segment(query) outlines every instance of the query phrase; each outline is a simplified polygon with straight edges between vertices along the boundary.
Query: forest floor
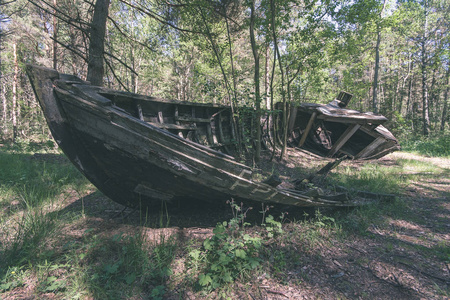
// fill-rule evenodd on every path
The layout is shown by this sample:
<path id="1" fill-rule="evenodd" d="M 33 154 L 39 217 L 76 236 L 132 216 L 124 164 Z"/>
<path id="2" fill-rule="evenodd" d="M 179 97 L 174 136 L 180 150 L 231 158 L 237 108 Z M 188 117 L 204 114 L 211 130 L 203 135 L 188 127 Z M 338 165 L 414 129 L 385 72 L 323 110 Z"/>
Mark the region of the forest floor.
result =
<path id="1" fill-rule="evenodd" d="M 83 215 L 74 221 L 67 222 L 60 232 L 62 240 L 80 243 L 89 239 L 113 239 L 117 236 L 142 230 L 148 242 L 154 244 L 170 240 L 176 244 L 173 258 L 170 264 L 171 273 L 164 278 L 159 292 L 157 284 L 123 294 L 107 294 L 105 298 L 154 299 L 378 299 L 449 299 L 450 292 L 450 159 L 426 157 L 404 152 L 397 152 L 371 163 L 344 161 L 334 172 L 364 172 L 364 168 L 396 168 L 403 166 L 400 173 L 393 172 L 390 176 L 409 177 L 399 189 L 394 203 L 379 203 L 366 208 L 344 209 L 323 209 L 319 212 L 313 210 L 293 207 L 272 207 L 269 213 L 276 217 L 284 212 L 283 233 L 276 237 L 264 239 L 264 260 L 258 269 L 249 279 L 236 281 L 212 292 L 199 291 L 194 280 L 186 280 L 189 249 L 200 248 L 203 240 L 212 236 L 215 224 L 234 218 L 229 205 L 225 203 L 179 203 L 176 207 L 163 208 L 148 212 L 143 223 L 142 213 L 126 208 L 113 202 L 91 187 L 81 194 L 75 191 L 68 192 L 57 207 L 58 215 Z M 71 295 L 63 290 L 37 290 L 39 279 L 37 275 L 30 275 L 29 281 L 24 284 L 0 293 L 0 299 L 63 299 Z M 304 155 L 291 152 L 283 163 L 273 165 L 281 175 L 288 170 L 313 170 L 327 163 Z M 245 229 L 250 235 L 261 231 L 261 204 L 245 203 L 245 207 L 256 206 L 247 215 L 247 220 L 251 225 Z M 57 155 L 43 154 L 32 158 L 49 162 L 66 163 L 65 158 Z M 82 292 L 81 299 L 96 299 L 99 293 Z M 423 167 L 416 168 L 404 162 L 413 162 Z M 56 249 L 62 246 L 63 242 L 53 241 Z M 65 250 L 54 250 L 62 255 Z M 96 263 L 92 260 L 83 263 Z M 431 165 L 436 168 L 429 171 Z"/>

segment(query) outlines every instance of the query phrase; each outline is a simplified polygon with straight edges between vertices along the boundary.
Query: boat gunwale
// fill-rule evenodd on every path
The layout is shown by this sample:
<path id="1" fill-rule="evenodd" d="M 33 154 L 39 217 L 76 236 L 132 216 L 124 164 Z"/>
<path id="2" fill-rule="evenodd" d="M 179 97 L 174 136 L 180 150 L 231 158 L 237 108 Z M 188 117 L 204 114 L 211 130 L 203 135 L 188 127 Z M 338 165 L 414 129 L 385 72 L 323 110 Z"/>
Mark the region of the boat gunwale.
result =
<path id="1" fill-rule="evenodd" d="M 98 101 L 96 98 L 104 103 L 103 99 L 98 97 L 101 97 L 111 102 L 110 105 L 100 105 L 98 106 L 104 109 L 110 109 L 111 112 L 118 112 L 127 115 L 139 123 L 144 124 L 148 127 L 151 127 L 152 129 L 169 136 L 190 144 L 194 147 L 199 148 L 205 151 L 224 158 L 231 160 L 235 163 L 240 164 L 240 163 L 236 161 L 236 158 L 232 156 L 222 152 L 215 150 L 212 148 L 189 140 L 181 137 L 173 133 L 158 127 L 149 122 L 141 120 L 138 118 L 133 116 L 120 107 L 113 105 L 112 101 L 99 93 L 97 87 L 92 87 L 88 85 L 81 84 L 73 84 L 74 88 L 80 93 L 89 97 L 94 97 L 94 101 Z M 62 91 L 68 91 L 61 87 L 55 87 Z M 84 101 L 89 100 L 77 95 Z M 184 102 L 183 105 L 191 106 Z M 167 104 L 179 104 L 177 103 L 164 103 Z M 210 107 L 207 105 L 202 105 L 205 107 Z M 225 109 L 230 107 L 224 106 Z M 95 105 L 91 100 L 89 103 L 93 103 Z M 247 167 L 249 166 L 243 165 Z"/>

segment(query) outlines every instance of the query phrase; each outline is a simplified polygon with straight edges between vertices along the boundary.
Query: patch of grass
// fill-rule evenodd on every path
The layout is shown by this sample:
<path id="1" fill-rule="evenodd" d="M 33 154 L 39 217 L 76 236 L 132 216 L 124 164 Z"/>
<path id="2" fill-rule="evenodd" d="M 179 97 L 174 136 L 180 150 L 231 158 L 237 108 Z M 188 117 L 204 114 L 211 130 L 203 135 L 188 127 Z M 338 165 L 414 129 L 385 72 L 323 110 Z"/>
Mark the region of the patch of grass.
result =
<path id="1" fill-rule="evenodd" d="M 405 201 L 397 197 L 394 201 L 386 202 L 377 202 L 354 208 L 349 211 L 337 211 L 335 215 L 337 223 L 341 225 L 344 233 L 366 235 L 368 234 L 367 229 L 372 225 L 378 225 L 376 226 L 384 225 L 388 218 L 388 217 L 395 218 L 403 217 L 408 215 L 409 209 Z"/>
<path id="2" fill-rule="evenodd" d="M 6 233 L 2 238 L 2 242 L 0 250 L 0 291 L 7 291 L 23 285 L 28 284 L 33 280 L 37 280 L 37 289 L 42 292 L 55 291 L 61 289 L 65 286 L 65 282 L 52 275 L 50 271 L 54 271 L 55 256 L 57 253 L 53 248 L 52 241 L 58 233 L 60 223 L 55 215 L 46 214 L 41 208 L 32 208 L 28 207 L 22 214 L 20 218 L 8 228 L 8 231 L 2 231 Z"/>
<path id="3" fill-rule="evenodd" d="M 409 159 L 397 159 L 395 165 L 387 166 L 376 164 L 368 162 L 357 168 L 353 166 L 339 166 L 329 177 L 329 182 L 333 185 L 343 186 L 351 190 L 352 189 L 377 193 L 399 194 L 403 192 L 406 187 L 413 181 L 419 180 L 421 178 L 432 177 L 438 175 L 444 175 L 448 173 L 448 170 L 443 169 L 433 164 Z"/>
<path id="4" fill-rule="evenodd" d="M 63 195 L 69 190 L 81 191 L 89 186 L 87 181 L 62 155 L 54 152 L 35 155 L 26 153 L 22 146 L 15 145 L 5 150 L 0 151 L 0 216 L 0 290 L 6 291 L 11 290 L 29 280 L 24 279 L 23 274 L 36 279 L 37 289 L 42 292 L 58 291 L 64 288 L 66 283 L 53 274 L 55 265 L 59 267 L 59 261 L 54 259 L 58 252 L 53 248 L 58 246 L 58 238 L 63 221 L 57 211 L 51 211 L 58 207 L 55 199 L 65 199 Z M 37 146 L 43 153 L 42 146 Z"/>
<path id="5" fill-rule="evenodd" d="M 168 238 L 162 235 L 156 244 L 149 243 L 143 231 L 133 235 L 117 234 L 110 238 L 100 238 L 96 234 L 86 240 L 85 250 L 80 253 L 76 251 L 72 252 L 72 261 L 76 263 L 77 273 L 83 276 L 73 276 L 70 286 L 78 286 L 77 290 L 84 290 L 85 294 L 92 295 L 95 299 L 108 298 L 128 298 L 133 295 L 148 294 L 155 290 L 154 294 L 161 294 L 166 281 L 172 273 L 171 264 L 175 256 L 176 245 L 174 239 Z M 133 289 L 128 288 L 133 285 Z"/>
<path id="6" fill-rule="evenodd" d="M 375 165 L 367 164 L 362 166 L 360 170 L 355 170 L 355 168 L 348 166 L 339 168 L 337 172 L 333 173 L 330 177 L 333 184 L 341 185 L 348 188 L 356 188 L 365 191 L 391 193 L 398 192 L 399 188 L 403 184 L 403 180 L 396 175 L 394 170 Z"/>
<path id="7" fill-rule="evenodd" d="M 9 152 L 4 152 L 0 151 L 0 181 L 0 202 L 2 206 L 8 205 L 13 200 L 18 200 L 23 208 L 27 207 L 35 207 L 47 201 L 56 198 L 54 197 L 69 188 L 80 191 L 88 184 L 87 180 L 64 158 L 62 154 L 42 154 L 39 159 L 31 155 Z M 12 199 L 6 196 L 13 194 L 17 195 L 16 199 Z M 46 162 L 46 155 L 50 155 L 50 159 Z"/>
<path id="8" fill-rule="evenodd" d="M 320 209 L 316 209 L 313 215 L 310 215 L 304 212 L 304 220 L 294 222 L 294 229 L 292 239 L 302 241 L 300 246 L 306 251 L 313 251 L 319 245 L 327 242 L 327 236 L 333 233 L 341 233 L 341 225 L 337 222 L 335 218 L 328 214 L 324 214 Z"/>
<path id="9" fill-rule="evenodd" d="M 428 156 L 443 157 L 450 157 L 450 134 L 446 132 L 446 134 L 434 137 L 428 137 L 428 138 L 420 136 L 420 137 L 409 138 L 401 142 L 402 147 L 402 151 L 413 152 Z"/>

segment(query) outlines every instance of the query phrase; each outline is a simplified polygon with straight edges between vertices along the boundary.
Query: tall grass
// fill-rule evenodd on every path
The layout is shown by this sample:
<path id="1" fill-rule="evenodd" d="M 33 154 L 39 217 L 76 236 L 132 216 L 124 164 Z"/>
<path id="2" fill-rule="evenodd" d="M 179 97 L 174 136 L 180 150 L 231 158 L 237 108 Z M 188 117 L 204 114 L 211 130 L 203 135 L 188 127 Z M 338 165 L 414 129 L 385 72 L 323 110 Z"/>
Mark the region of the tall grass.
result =
<path id="1" fill-rule="evenodd" d="M 88 182 L 61 154 L 54 151 L 41 153 L 36 156 L 16 146 L 5 150 L 0 150 L 0 279 L 0 290 L 7 290 L 19 285 L 32 273 L 35 274 L 40 273 L 41 266 L 51 260 L 55 252 L 53 242 L 59 233 L 59 229 L 63 223 L 58 213 L 51 213 L 52 207 L 58 206 L 57 199 L 65 199 L 60 196 L 70 190 L 82 191 L 88 186 Z M 47 280 L 50 287 L 55 285 L 52 279 L 45 278 L 42 280 Z"/>
<path id="2" fill-rule="evenodd" d="M 81 291 L 87 296 L 91 296 L 95 299 L 126 299 L 133 296 L 163 293 L 161 286 L 165 285 L 167 279 L 172 273 L 171 265 L 175 255 L 176 244 L 174 239 L 163 236 L 157 241 L 149 241 L 143 229 L 134 234 L 117 233 L 111 237 L 104 237 L 86 232 L 83 242 L 72 248 L 65 257 L 75 271 L 69 280 L 70 286 L 68 294 L 74 296 Z"/>

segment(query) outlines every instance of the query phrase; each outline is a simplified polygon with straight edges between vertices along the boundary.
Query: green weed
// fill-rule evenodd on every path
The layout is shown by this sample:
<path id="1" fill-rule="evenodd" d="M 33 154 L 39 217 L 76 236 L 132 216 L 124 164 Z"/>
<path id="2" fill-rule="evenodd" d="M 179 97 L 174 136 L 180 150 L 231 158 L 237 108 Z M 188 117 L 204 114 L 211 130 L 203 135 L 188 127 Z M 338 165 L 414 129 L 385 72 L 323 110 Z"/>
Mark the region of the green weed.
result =
<path id="1" fill-rule="evenodd" d="M 51 253 L 46 250 L 46 242 L 48 238 L 52 237 L 57 228 L 56 218 L 44 213 L 41 209 L 31 209 L 24 212 L 22 217 L 16 226 L 16 232 L 11 236 L 11 240 L 2 251 L 5 261 L 2 260 L 2 264 L 10 265 L 22 265 L 25 263 L 31 263 L 34 261 L 43 259 Z"/>
<path id="2" fill-rule="evenodd" d="M 245 221 L 246 214 L 241 207 L 232 201 L 230 203 L 233 213 L 233 218 L 228 222 L 218 223 L 213 231 L 213 236 L 204 240 L 202 249 L 196 249 L 189 252 L 190 265 L 195 270 L 200 270 L 198 277 L 198 283 L 203 289 L 212 290 L 224 286 L 238 279 L 247 279 L 251 276 L 251 272 L 260 266 L 261 260 L 259 257 L 259 253 L 262 243 L 261 237 L 253 237 L 246 233 L 245 228 L 248 224 Z"/>
<path id="3" fill-rule="evenodd" d="M 70 285 L 79 286 L 90 294 L 95 298 L 126 298 L 131 296 L 129 293 L 137 294 L 144 293 L 148 288 L 153 287 L 164 286 L 166 281 L 172 274 L 171 264 L 175 256 L 176 244 L 172 238 L 167 238 L 163 235 L 160 236 L 160 240 L 154 244 L 148 241 L 143 231 L 133 235 L 117 234 L 107 240 L 106 238 L 100 239 L 96 234 L 86 240 L 86 250 L 80 255 L 73 254 L 72 261 L 78 261 L 79 273 L 83 273 L 85 276 L 73 278 Z M 157 291 L 160 293 L 165 289 L 157 288 L 153 288 L 150 292 L 156 295 Z M 134 289 L 129 289 L 128 286 L 134 286 Z"/>

